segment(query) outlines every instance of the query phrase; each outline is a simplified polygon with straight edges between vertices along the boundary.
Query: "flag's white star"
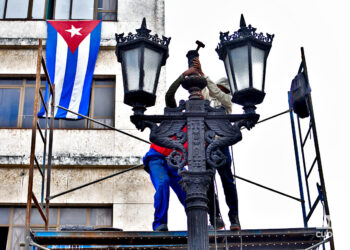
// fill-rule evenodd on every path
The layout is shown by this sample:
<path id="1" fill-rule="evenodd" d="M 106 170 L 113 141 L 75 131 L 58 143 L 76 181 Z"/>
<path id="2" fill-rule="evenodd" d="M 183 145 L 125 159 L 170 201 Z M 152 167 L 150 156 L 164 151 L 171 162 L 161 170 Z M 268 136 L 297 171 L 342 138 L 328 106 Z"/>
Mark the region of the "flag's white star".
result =
<path id="1" fill-rule="evenodd" d="M 80 35 L 81 37 L 82 33 L 81 35 L 80 30 L 83 28 L 76 28 L 72 25 L 71 29 L 66 30 L 66 31 L 71 33 L 71 38 L 75 36 L 76 35 Z"/>

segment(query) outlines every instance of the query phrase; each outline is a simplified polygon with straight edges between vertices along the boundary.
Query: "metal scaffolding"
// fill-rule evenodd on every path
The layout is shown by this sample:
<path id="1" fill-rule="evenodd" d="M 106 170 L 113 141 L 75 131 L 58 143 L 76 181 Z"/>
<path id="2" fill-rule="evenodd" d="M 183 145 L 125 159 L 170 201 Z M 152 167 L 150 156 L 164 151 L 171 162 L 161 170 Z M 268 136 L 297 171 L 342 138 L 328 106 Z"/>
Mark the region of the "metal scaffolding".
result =
<path id="1" fill-rule="evenodd" d="M 302 209 L 304 224 L 304 229 L 291 229 L 259 230 L 259 232 L 252 230 L 242 230 L 240 234 L 225 232 L 214 233 L 216 245 L 216 237 L 223 240 L 220 246 L 227 247 L 227 241 L 231 244 L 232 248 L 239 249 L 242 245 L 241 241 L 243 236 L 250 242 L 247 242 L 244 249 L 266 249 L 263 247 L 269 247 L 275 249 L 281 249 L 277 247 L 280 243 L 282 249 L 289 249 L 290 244 L 294 244 L 301 248 L 303 245 L 309 249 L 313 249 L 320 244 L 324 246 L 328 241 L 332 250 L 334 250 L 334 241 L 333 237 L 328 238 L 324 237 L 322 238 L 316 237 L 318 233 L 324 235 L 325 231 L 332 233 L 330 226 L 330 217 L 319 148 L 314 115 L 312 106 L 311 95 L 309 95 L 308 100 L 310 111 L 310 125 L 305 137 L 303 138 L 300 124 L 301 122 L 299 117 L 296 118 L 298 126 L 299 140 L 297 137 L 297 132 L 295 128 L 295 120 L 292 107 L 288 110 L 262 120 L 258 123 L 264 122 L 284 114 L 290 113 L 299 185 L 300 198 L 289 195 L 236 175 L 235 178 L 260 187 L 300 202 Z M 47 245 L 59 242 L 64 242 L 64 238 L 67 237 L 67 233 L 50 233 L 48 230 L 49 218 L 49 209 L 50 201 L 55 198 L 135 169 L 139 168 L 144 165 L 137 165 L 82 185 L 54 195 L 50 194 L 52 148 L 53 142 L 54 110 L 58 108 L 65 110 L 120 133 L 127 135 L 144 143 L 151 143 L 147 141 L 90 118 L 57 105 L 55 105 L 54 95 L 55 87 L 51 81 L 47 71 L 45 61 L 42 56 L 42 41 L 40 38 L 38 51 L 36 75 L 36 85 L 33 112 L 33 123 L 29 175 L 26 220 L 26 238 L 25 245 L 28 250 L 30 245 L 43 249 L 48 249 L 37 244 L 37 243 Z M 116 242 L 123 242 L 123 239 L 129 237 L 141 242 L 148 237 L 152 238 L 153 236 L 158 239 L 156 234 L 149 235 L 145 232 L 140 234 L 132 233 L 126 237 L 126 233 L 116 232 L 99 232 L 99 242 L 111 237 L 108 242 L 115 246 Z M 308 222 L 320 200 L 324 207 L 325 213 L 328 220 L 328 228 L 308 228 Z M 45 223 L 45 232 L 31 232 L 30 222 L 32 203 L 33 201 Z M 316 152 L 316 156 L 311 167 L 308 170 L 305 164 L 305 154 L 303 148 L 310 133 L 312 133 Z M 309 183 L 308 178 L 316 165 L 318 169 L 319 173 L 320 182 L 317 186 L 319 194 L 313 204 L 310 196 Z M 42 65 L 51 95 L 50 104 L 46 103 L 40 89 L 41 67 Z M 171 244 L 176 237 L 181 238 L 181 246 L 186 247 L 187 236 L 186 232 L 182 232 L 180 236 L 172 232 L 168 232 L 161 236 L 161 241 Z M 41 200 L 40 204 L 33 190 L 34 170 L 35 164 L 42 178 L 41 187 Z M 37 130 L 44 144 L 43 163 L 39 164 L 35 152 Z M 39 96 L 46 112 L 44 134 L 38 122 L 38 110 Z M 302 51 L 302 61 L 298 72 L 304 72 L 307 77 L 306 63 L 303 48 Z M 87 238 L 82 233 L 77 236 L 78 241 L 84 242 Z M 303 171 L 301 170 L 299 156 L 299 150 L 302 154 Z M 304 182 L 306 187 L 307 200 L 304 198 L 304 186 Z M 77 246 L 73 236 L 69 242 Z M 275 241 L 271 241 L 269 237 L 277 237 Z M 213 233 L 210 233 L 211 242 L 213 242 Z M 305 205 L 305 201 L 307 201 L 308 210 Z M 96 244 L 91 237 L 92 244 Z M 47 236 L 44 241 L 42 236 Z M 46 135 L 49 130 L 49 137 Z M 259 237 L 264 238 L 258 241 Z"/>
<path id="2" fill-rule="evenodd" d="M 294 146 L 299 185 L 300 199 L 304 201 L 304 186 L 306 190 L 307 204 L 309 206 L 305 206 L 305 202 L 301 202 L 304 223 L 304 227 L 308 227 L 308 223 L 314 212 L 317 206 L 321 203 L 323 207 L 326 219 L 328 234 L 330 237 L 329 241 L 331 249 L 334 250 L 334 239 L 331 225 L 330 214 L 323 171 L 316 127 L 315 117 L 312 102 L 311 93 L 308 94 L 307 101 L 309 113 L 309 117 L 305 118 L 304 123 L 308 123 L 306 134 L 302 129 L 301 123 L 304 121 L 299 116 L 294 114 L 291 105 L 291 93 L 289 92 L 290 115 Z M 313 137 L 313 144 L 315 151 L 315 156 L 310 167 L 306 164 L 307 155 L 304 149 L 307 144 L 309 135 Z M 314 170 L 317 165 L 319 176 L 319 182 L 315 183 L 318 193 L 316 198 L 311 197 L 309 177 Z M 305 56 L 303 47 L 301 49 L 301 63 L 297 74 L 304 73 L 306 84 L 310 86 Z M 301 152 L 302 164 L 302 171 L 300 161 L 299 152 Z M 296 131 L 295 123 L 297 123 L 298 130 Z M 293 117 L 296 116 L 296 119 Z"/>
<path id="3" fill-rule="evenodd" d="M 55 85 L 51 81 L 47 69 L 45 61 L 42 55 L 43 46 L 42 45 L 42 39 L 39 39 L 38 53 L 37 57 L 36 74 L 36 82 L 33 112 L 33 118 L 29 172 L 28 185 L 28 190 L 26 211 L 25 232 L 25 246 L 27 250 L 31 246 L 35 246 L 41 248 L 32 239 L 31 225 L 32 201 L 38 210 L 45 225 L 45 231 L 48 231 L 49 219 L 49 210 L 50 200 L 55 198 L 77 190 L 113 177 L 141 167 L 142 164 L 134 166 L 129 168 L 85 184 L 57 194 L 51 196 L 50 190 L 51 180 L 52 147 L 53 143 L 54 113 L 56 108 L 60 108 L 106 127 L 129 136 L 142 142 L 150 144 L 151 143 L 147 141 L 125 132 L 80 114 L 76 113 L 58 105 L 55 105 Z M 35 165 L 41 176 L 41 195 L 40 204 L 33 190 L 34 172 Z M 44 72 L 51 96 L 46 102 L 40 89 L 41 75 L 41 67 L 43 67 Z M 44 145 L 43 150 L 43 157 L 41 165 L 35 154 L 37 131 L 39 133 Z M 41 129 L 38 119 L 39 96 L 42 103 L 41 104 L 45 110 L 45 127 Z M 49 129 L 49 137 L 46 135 Z M 48 115 L 50 112 L 50 118 Z M 46 189 L 46 194 L 44 195 Z"/>
<path id="4" fill-rule="evenodd" d="M 32 201 L 33 201 L 41 216 L 45 224 L 45 230 L 48 230 L 49 218 L 49 199 L 48 199 L 50 192 L 51 167 L 53 134 L 54 116 L 54 98 L 55 88 L 51 81 L 47 71 L 45 61 L 42 56 L 42 39 L 39 39 L 39 44 L 36 69 L 36 82 L 34 103 L 33 110 L 33 121 L 32 130 L 31 147 L 30 160 L 28 184 L 28 190 L 26 212 L 25 230 L 26 240 L 26 248 L 29 248 L 30 238 L 30 225 L 32 206 Z M 50 106 L 45 101 L 40 89 L 41 75 L 41 67 L 43 67 L 46 79 L 48 83 L 50 91 L 52 97 Z M 39 202 L 33 191 L 34 171 L 34 166 L 36 166 L 41 176 L 41 202 Z M 44 145 L 43 159 L 43 163 L 40 164 L 35 154 L 37 130 Z M 46 112 L 44 134 L 39 124 L 37 116 L 39 104 L 39 95 L 42 104 Z M 45 209 L 44 206 L 45 177 L 46 179 L 46 188 Z M 48 128 L 48 115 L 50 111 L 50 125 Z M 47 135 L 47 130 L 49 130 L 49 139 Z M 48 155 L 46 156 L 47 146 L 48 148 Z M 46 159 L 47 157 L 47 166 L 46 163 Z"/>

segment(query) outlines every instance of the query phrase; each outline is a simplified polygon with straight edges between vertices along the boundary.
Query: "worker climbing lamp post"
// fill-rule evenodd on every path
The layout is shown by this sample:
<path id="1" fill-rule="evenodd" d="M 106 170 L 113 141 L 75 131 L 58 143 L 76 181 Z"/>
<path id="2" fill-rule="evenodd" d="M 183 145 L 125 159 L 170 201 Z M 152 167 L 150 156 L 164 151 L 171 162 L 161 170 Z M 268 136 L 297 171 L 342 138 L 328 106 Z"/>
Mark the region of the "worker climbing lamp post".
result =
<path id="1" fill-rule="evenodd" d="M 131 116 L 131 120 L 139 130 L 143 131 L 146 127 L 150 128 L 150 141 L 160 146 L 173 149 L 172 153 L 167 157 L 168 164 L 172 167 L 177 168 L 182 178 L 181 184 L 186 194 L 186 209 L 188 225 L 188 249 L 209 249 L 208 225 L 207 218 L 208 204 L 207 191 L 215 169 L 224 165 L 226 158 L 221 149 L 234 144 L 242 139 L 241 127 L 252 128 L 258 121 L 259 115 L 255 113 L 255 105 L 261 103 L 265 97 L 264 85 L 266 66 L 266 61 L 274 36 L 254 33 L 256 29 L 245 25 L 243 15 L 241 21 L 241 28 L 232 35 L 225 33 L 220 33 L 220 42 L 217 49 L 220 59 L 224 61 L 233 97 L 232 101 L 243 106 L 244 114 L 227 115 L 224 108 L 213 108 L 209 106 L 209 101 L 201 99 L 198 92 L 207 86 L 206 79 L 198 75 L 190 75 L 183 79 L 182 86 L 190 92 L 189 101 L 180 101 L 178 108 L 165 108 L 164 115 L 144 115 L 146 108 L 155 104 L 156 96 L 156 90 L 161 66 L 165 65 L 168 54 L 168 47 L 170 39 L 163 36 L 161 40 L 157 35 L 150 35 L 150 30 L 147 29 L 145 18 L 136 34 L 116 34 L 117 45 L 116 52 L 118 60 L 122 65 L 122 69 L 124 85 L 124 103 L 132 106 L 135 114 Z M 192 50 L 187 53 L 189 67 L 193 64 L 193 59 L 199 56 L 198 50 L 205 45 L 197 41 L 198 46 L 196 50 Z M 188 153 L 183 145 L 188 141 Z M 181 130 L 187 125 L 187 134 Z M 184 168 L 187 163 L 188 169 Z"/>

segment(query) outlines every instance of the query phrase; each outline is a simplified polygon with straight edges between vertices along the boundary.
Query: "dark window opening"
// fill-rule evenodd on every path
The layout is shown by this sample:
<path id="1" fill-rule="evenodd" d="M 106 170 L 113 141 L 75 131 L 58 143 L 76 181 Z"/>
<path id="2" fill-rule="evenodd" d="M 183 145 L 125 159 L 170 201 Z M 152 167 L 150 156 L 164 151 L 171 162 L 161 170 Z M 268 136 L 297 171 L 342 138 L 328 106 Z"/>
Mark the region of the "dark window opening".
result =
<path id="1" fill-rule="evenodd" d="M 0 249 L 6 249 L 7 244 L 8 232 L 8 227 L 0 227 Z"/>

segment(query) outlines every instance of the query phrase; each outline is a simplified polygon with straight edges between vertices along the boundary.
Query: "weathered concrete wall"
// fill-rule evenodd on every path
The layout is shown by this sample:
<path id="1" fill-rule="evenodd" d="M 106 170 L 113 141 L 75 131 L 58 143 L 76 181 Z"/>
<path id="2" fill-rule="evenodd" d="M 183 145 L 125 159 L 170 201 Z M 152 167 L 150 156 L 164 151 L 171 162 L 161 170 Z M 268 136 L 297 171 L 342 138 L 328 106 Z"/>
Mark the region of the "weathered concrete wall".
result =
<path id="1" fill-rule="evenodd" d="M 53 143 L 53 166 L 51 186 L 52 195 L 110 174 L 120 170 L 120 166 L 126 166 L 140 164 L 143 155 L 147 152 L 149 145 L 117 132 L 110 130 L 81 130 L 55 129 Z M 132 108 L 123 103 L 123 85 L 121 67 L 115 55 L 115 33 L 129 33 L 140 27 L 142 18 L 146 16 L 148 28 L 159 35 L 164 35 L 164 0 L 118 0 L 118 22 L 102 22 L 101 46 L 96 65 L 94 74 L 115 77 L 115 127 L 126 132 L 142 138 L 148 140 L 149 129 L 142 133 L 136 130 L 129 118 L 132 113 Z M 113 204 L 113 226 L 122 228 L 126 230 L 151 230 L 151 224 L 153 216 L 153 198 L 154 190 L 147 173 L 140 169 L 107 180 L 53 200 L 57 204 Z M 2 21 L 0 32 L 0 76 L 18 76 L 35 75 L 38 39 L 42 37 L 44 46 L 46 42 L 46 21 Z M 25 204 L 27 198 L 28 168 L 30 152 L 31 134 L 31 129 L 0 129 L 0 204 Z M 148 110 L 147 114 L 162 113 L 164 105 L 165 81 L 165 69 L 163 67 L 158 87 L 156 106 Z M 39 134 L 37 134 L 37 142 L 36 153 L 38 160 L 42 159 L 43 146 Z M 40 174 L 35 172 L 34 189 L 38 197 L 40 188 Z"/>
<path id="2" fill-rule="evenodd" d="M 102 23 L 101 36 L 101 46 L 103 47 L 116 45 L 115 38 L 115 33 L 124 33 L 135 32 L 135 29 L 140 27 L 143 16 L 147 21 L 147 27 L 152 30 L 153 33 L 157 33 L 160 35 L 164 34 L 164 24 L 165 20 L 164 13 L 164 0 L 118 0 L 118 22 L 107 21 Z M 46 21 L 1 21 L 0 40 L 0 46 L 33 46 L 38 44 L 38 39 L 41 38 L 46 39 L 47 36 Z"/>
<path id="3" fill-rule="evenodd" d="M 51 205 L 67 204 L 74 205 L 83 205 L 87 206 L 95 204 L 108 204 L 113 205 L 113 226 L 128 230 L 141 230 L 150 229 L 153 216 L 153 199 L 154 189 L 146 172 L 141 168 L 111 178 L 56 198 L 51 201 Z M 53 195 L 106 176 L 122 170 L 117 167 L 110 167 L 106 168 L 101 166 L 93 168 L 86 167 L 76 168 L 66 168 L 56 167 L 52 168 L 51 193 Z M 26 204 L 28 183 L 28 168 L 16 167 L 0 167 L 0 204 Z M 39 173 L 35 170 L 34 187 L 33 189 L 36 196 L 40 199 L 41 185 L 41 178 Z M 138 223 L 129 223 L 133 221 Z"/>
<path id="4" fill-rule="evenodd" d="M 127 136 L 111 130 L 76 130 L 61 129 L 54 130 L 53 149 L 53 165 L 76 165 L 80 166 L 93 165 L 129 165 L 140 164 L 142 156 L 147 152 L 149 145 Z M 31 141 L 31 129 L 0 129 L 0 139 L 1 143 L 0 152 L 0 165 L 6 165 L 10 164 L 17 165 L 28 165 L 29 161 Z M 37 132 L 36 155 L 39 160 L 42 159 L 43 147 L 43 143 L 41 142 L 39 133 Z M 133 130 L 123 130 L 141 137 L 147 137 L 147 132 L 143 133 L 137 132 Z"/>
<path id="5" fill-rule="evenodd" d="M 132 113 L 132 108 L 123 103 L 123 85 L 120 62 L 118 63 L 114 52 L 115 40 L 115 33 L 130 32 L 135 32 L 135 29 L 140 27 L 142 18 L 146 16 L 148 27 L 159 34 L 164 34 L 164 2 L 159 0 L 149 1 L 125 1 L 118 1 L 118 22 L 103 22 L 102 29 L 102 45 L 98 57 L 94 73 L 96 75 L 106 75 L 115 77 L 116 81 L 115 102 L 115 127 L 133 135 L 148 139 L 148 129 L 143 134 L 136 130 L 129 118 Z M 84 164 L 88 164 L 88 157 L 92 158 L 91 164 L 96 165 L 96 157 L 100 157 L 102 166 L 105 161 L 104 157 L 115 158 L 113 164 L 119 165 L 140 163 L 140 159 L 147 150 L 149 145 L 113 131 L 83 130 L 62 130 L 54 131 L 54 139 L 53 154 L 56 160 L 55 164 L 80 165 L 79 156 L 83 157 Z M 3 21 L 0 33 L 0 74 L 6 75 L 19 76 L 27 74 L 35 75 L 37 50 L 30 46 L 37 44 L 37 38 L 46 38 L 46 23 L 42 21 Z M 0 129 L 0 138 L 3 143 L 0 148 L 0 164 L 5 164 L 7 158 L 11 159 L 11 164 L 22 164 L 29 157 L 30 149 L 30 130 L 23 129 L 19 130 L 12 129 L 8 130 Z M 165 79 L 165 68 L 163 68 L 157 92 L 157 102 L 155 107 L 149 109 L 146 113 L 161 113 L 164 107 Z M 41 155 L 42 147 L 38 142 L 37 153 Z"/>

